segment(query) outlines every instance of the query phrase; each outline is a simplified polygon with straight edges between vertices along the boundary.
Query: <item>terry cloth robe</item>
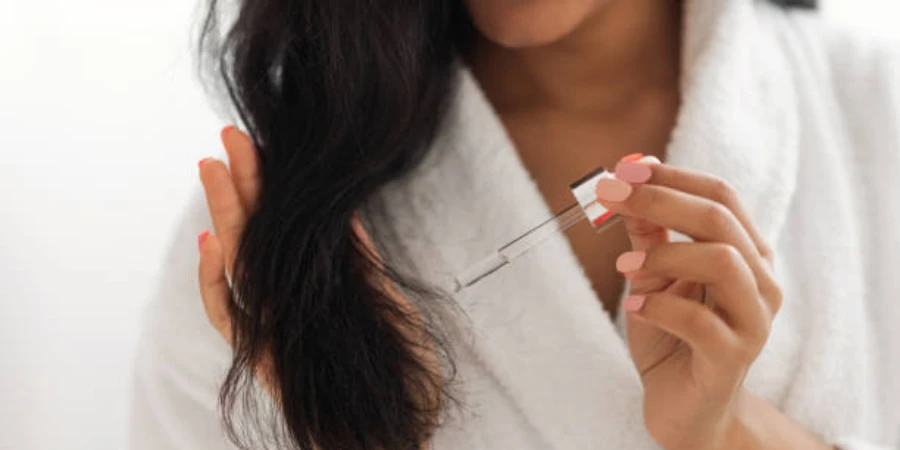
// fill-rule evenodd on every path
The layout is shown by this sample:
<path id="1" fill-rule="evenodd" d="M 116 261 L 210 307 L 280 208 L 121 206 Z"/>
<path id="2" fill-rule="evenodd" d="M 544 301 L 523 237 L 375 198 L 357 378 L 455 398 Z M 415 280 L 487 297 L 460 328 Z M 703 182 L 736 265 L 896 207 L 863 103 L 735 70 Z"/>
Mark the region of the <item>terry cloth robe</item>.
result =
<path id="1" fill-rule="evenodd" d="M 900 55 L 892 47 L 834 30 L 809 13 L 788 11 L 759 0 L 687 0 L 685 6 L 681 110 L 666 155 L 666 163 L 716 175 L 733 184 L 765 238 L 775 249 L 776 274 L 786 296 L 767 345 L 746 379 L 746 388 L 774 405 L 822 439 L 845 450 L 900 449 L 900 199 Z M 642 386 L 623 337 L 627 330 L 607 315 L 567 242 L 559 236 L 453 298 L 461 312 L 455 342 L 461 408 L 453 409 L 432 442 L 438 450 L 514 449 L 518 450 L 657 449 L 642 420 Z M 481 257 L 552 215 L 497 117 L 470 73 L 464 67 L 452 108 L 428 158 L 413 174 L 386 187 L 377 197 L 388 209 L 395 241 L 380 243 L 387 253 L 403 253 L 419 277 L 441 286 Z M 136 370 L 131 449 L 207 450 L 232 448 L 224 439 L 216 409 L 216 392 L 231 353 L 208 323 L 198 295 L 194 235 L 209 225 L 202 199 L 198 197 L 187 214 L 146 317 Z"/>

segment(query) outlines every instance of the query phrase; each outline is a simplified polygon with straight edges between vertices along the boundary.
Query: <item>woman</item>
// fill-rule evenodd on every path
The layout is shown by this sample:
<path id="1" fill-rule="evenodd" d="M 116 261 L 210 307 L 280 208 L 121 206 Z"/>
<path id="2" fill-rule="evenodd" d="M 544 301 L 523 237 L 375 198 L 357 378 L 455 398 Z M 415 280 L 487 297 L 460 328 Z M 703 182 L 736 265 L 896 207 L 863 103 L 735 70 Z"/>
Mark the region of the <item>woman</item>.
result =
<path id="1" fill-rule="evenodd" d="M 178 242 L 149 317 L 138 367 L 133 448 L 223 449 L 225 433 L 217 422 L 217 389 L 232 441 L 256 449 L 269 430 L 282 437 L 275 448 L 335 449 L 889 449 L 900 444 L 897 278 L 891 272 L 900 262 L 900 132 L 894 115 L 900 102 L 897 57 L 877 45 L 828 29 L 809 13 L 780 2 L 741 0 L 398 1 L 279 1 L 239 3 L 239 15 L 221 47 L 216 46 L 215 10 L 206 28 L 208 49 L 220 57 L 229 92 L 250 136 L 230 126 L 221 133 L 229 162 L 206 159 L 199 166 L 209 213 L 198 201 L 180 236 L 203 229 L 208 213 L 215 233 L 201 233 L 198 279 L 193 245 Z M 625 217 L 624 226 L 598 234 L 584 223 L 469 288 L 452 294 L 452 276 L 573 201 L 567 184 L 599 165 L 615 168 L 617 178 L 597 184 L 600 203 Z M 616 162 L 634 152 L 657 156 L 667 164 Z M 265 400 L 273 399 L 281 418 L 266 415 Z"/>

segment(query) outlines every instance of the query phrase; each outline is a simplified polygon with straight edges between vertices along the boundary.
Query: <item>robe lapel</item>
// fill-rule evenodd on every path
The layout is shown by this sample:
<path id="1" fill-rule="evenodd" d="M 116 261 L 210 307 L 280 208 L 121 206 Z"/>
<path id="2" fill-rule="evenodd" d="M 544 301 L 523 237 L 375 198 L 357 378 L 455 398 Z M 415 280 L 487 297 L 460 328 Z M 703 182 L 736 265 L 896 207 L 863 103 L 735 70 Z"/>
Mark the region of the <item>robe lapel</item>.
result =
<path id="1" fill-rule="evenodd" d="M 574 449 L 598 449 L 598 438 L 605 443 L 602 448 L 654 448 L 642 425 L 642 395 L 640 381 L 624 344 L 599 302 L 564 236 L 559 235 L 453 298 L 464 314 L 465 344 L 476 360 L 498 383 L 526 423 L 540 435 L 542 444 L 528 443 L 535 448 Z M 552 215 L 473 77 L 464 70 L 461 80 L 459 100 L 450 113 L 448 133 L 438 139 L 429 158 L 413 180 L 390 194 L 393 211 L 404 211 L 390 220 L 401 229 L 406 251 L 421 276 L 442 286 L 451 287 L 452 276 Z"/>
<path id="2" fill-rule="evenodd" d="M 793 79 L 775 34 L 758 21 L 760 2 L 741 0 L 692 0 L 686 2 L 682 84 L 683 97 L 680 115 L 668 150 L 667 163 L 716 175 L 732 184 L 749 211 L 751 218 L 767 240 L 773 241 L 782 227 L 795 189 L 798 152 L 797 114 Z"/>

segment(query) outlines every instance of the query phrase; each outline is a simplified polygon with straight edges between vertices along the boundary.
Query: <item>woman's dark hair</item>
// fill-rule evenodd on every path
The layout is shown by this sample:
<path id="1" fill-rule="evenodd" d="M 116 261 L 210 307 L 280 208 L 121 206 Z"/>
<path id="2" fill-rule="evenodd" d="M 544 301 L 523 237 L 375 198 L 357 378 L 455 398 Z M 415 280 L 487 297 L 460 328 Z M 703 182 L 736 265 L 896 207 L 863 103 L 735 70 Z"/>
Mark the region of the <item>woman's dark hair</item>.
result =
<path id="1" fill-rule="evenodd" d="M 200 50 L 227 90 L 230 101 L 258 149 L 262 186 L 258 204 L 243 232 L 234 270 L 235 299 L 228 305 L 233 316 L 234 357 L 219 397 L 230 439 L 243 448 L 264 446 L 259 433 L 273 422 L 259 418 L 253 380 L 260 363 L 270 368 L 279 417 L 274 434 L 278 448 L 361 450 L 417 449 L 430 435 L 448 398 L 448 359 L 443 339 L 422 308 L 397 305 L 383 286 L 388 279 L 408 292 L 427 297 L 429 292 L 378 259 L 353 231 L 352 220 L 376 190 L 414 168 L 424 155 L 439 126 L 454 88 L 457 58 L 474 32 L 459 0 L 238 0 L 235 20 L 221 34 L 219 1 L 211 0 L 200 35 Z M 777 4 L 811 6 L 811 1 L 783 0 Z M 422 356 L 436 353 L 444 365 Z"/>
<path id="2" fill-rule="evenodd" d="M 443 341 L 422 308 L 398 305 L 384 289 L 386 279 L 408 292 L 426 292 L 377 259 L 352 229 L 352 219 L 376 190 L 412 169 L 423 156 L 437 130 L 454 86 L 457 47 L 471 32 L 459 2 L 448 0 L 266 0 L 237 2 L 236 19 L 223 35 L 220 31 L 221 7 L 217 0 L 212 0 L 201 32 L 200 49 L 223 80 L 233 106 L 258 149 L 262 185 L 258 204 L 243 232 L 234 269 L 235 300 L 228 306 L 233 316 L 234 357 L 220 393 L 220 402 L 231 439 L 243 448 L 260 448 L 264 437 L 275 437 L 277 448 L 364 450 L 418 449 L 437 424 L 438 414 L 447 401 L 447 364 L 438 364 L 423 354 L 446 354 Z M 254 373 L 261 363 L 270 366 L 275 400 L 280 407 L 279 429 L 258 433 L 269 423 L 258 415 L 257 393 L 252 389 Z"/>

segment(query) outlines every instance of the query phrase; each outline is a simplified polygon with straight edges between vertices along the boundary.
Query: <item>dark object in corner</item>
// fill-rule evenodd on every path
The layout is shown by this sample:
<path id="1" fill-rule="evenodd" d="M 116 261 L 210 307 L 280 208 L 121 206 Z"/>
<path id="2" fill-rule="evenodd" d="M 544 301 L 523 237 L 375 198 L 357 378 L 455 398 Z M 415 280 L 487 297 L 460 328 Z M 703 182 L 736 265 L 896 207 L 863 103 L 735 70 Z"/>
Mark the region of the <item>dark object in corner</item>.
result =
<path id="1" fill-rule="evenodd" d="M 776 4 L 787 7 L 797 7 L 811 9 L 818 9 L 819 0 L 771 0 Z"/>

